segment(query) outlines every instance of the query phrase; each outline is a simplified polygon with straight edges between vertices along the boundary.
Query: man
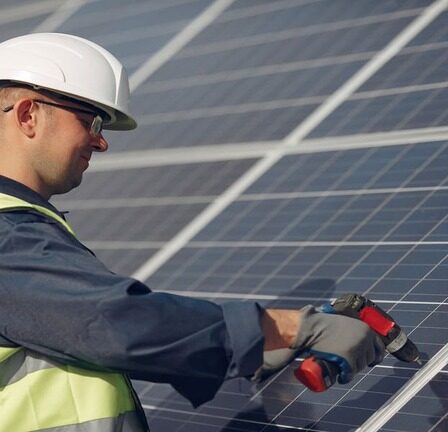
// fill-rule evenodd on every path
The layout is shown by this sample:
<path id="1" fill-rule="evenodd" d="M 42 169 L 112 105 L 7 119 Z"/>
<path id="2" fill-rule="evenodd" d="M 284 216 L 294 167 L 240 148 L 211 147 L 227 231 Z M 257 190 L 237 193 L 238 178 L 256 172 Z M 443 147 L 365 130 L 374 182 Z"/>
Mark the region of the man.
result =
<path id="1" fill-rule="evenodd" d="M 118 60 L 98 45 L 74 36 L 48 33 L 23 36 L 0 43 L 0 377 L 0 431 L 17 432 L 35 430 L 123 432 L 148 430 L 144 415 L 129 378 L 169 383 L 196 406 L 211 399 L 224 380 L 236 377 L 264 377 L 288 364 L 299 351 L 310 351 L 317 357 L 338 363 L 341 382 L 348 382 L 356 372 L 383 359 L 385 345 L 363 322 L 347 317 L 320 313 L 310 306 L 300 310 L 263 309 L 254 302 L 237 302 L 218 305 L 206 301 L 154 292 L 141 282 L 112 273 L 80 242 L 62 214 L 47 201 L 54 195 L 65 193 L 79 185 L 93 152 L 104 152 L 109 148 L 101 129 L 128 130 L 137 127 L 128 110 L 129 87 L 126 72 Z"/>

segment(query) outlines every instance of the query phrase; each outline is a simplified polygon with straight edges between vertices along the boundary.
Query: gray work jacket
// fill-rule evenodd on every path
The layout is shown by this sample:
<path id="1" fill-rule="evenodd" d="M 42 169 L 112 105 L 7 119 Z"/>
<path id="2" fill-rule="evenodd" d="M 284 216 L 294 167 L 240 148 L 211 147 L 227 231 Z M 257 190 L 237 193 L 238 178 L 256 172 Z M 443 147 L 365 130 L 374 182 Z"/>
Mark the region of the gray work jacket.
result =
<path id="1" fill-rule="evenodd" d="M 260 325 L 261 308 L 254 302 L 231 302 L 220 305 L 207 301 L 151 291 L 149 287 L 134 279 L 111 272 L 84 246 L 54 220 L 32 211 L 0 212 L 0 337 L 8 343 L 16 344 L 57 360 L 93 369 L 98 368 L 126 373 L 133 379 L 169 383 L 195 406 L 211 400 L 225 379 L 253 374 L 262 362 L 263 338 Z M 0 193 L 12 195 L 31 203 L 46 207 L 63 217 L 61 213 L 30 188 L 0 175 Z"/>

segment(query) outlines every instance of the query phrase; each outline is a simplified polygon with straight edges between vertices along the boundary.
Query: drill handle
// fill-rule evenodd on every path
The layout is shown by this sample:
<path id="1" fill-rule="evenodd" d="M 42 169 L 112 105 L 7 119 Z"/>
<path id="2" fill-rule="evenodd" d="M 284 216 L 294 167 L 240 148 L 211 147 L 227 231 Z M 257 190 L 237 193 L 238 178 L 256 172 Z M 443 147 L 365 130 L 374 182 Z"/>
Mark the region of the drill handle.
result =
<path id="1" fill-rule="evenodd" d="M 336 363 L 331 362 L 317 358 L 313 356 L 309 356 L 303 361 L 301 363 L 294 372 L 297 379 L 309 389 L 315 392 L 322 392 L 328 389 L 335 383 L 340 371 Z"/>

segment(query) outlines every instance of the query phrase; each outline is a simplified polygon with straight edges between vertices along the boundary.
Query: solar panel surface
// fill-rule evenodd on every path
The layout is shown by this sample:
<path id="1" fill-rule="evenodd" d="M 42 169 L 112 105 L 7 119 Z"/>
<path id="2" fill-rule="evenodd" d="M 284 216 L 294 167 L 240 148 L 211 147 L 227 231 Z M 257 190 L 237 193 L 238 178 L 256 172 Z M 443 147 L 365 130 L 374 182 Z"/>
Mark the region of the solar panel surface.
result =
<path id="1" fill-rule="evenodd" d="M 134 84 L 139 73 L 147 77 L 133 87 L 132 105 L 141 127 L 128 134 L 109 134 L 112 153 L 121 155 L 116 163 L 93 166 L 82 188 L 56 200 L 58 207 L 70 210 L 70 221 L 80 236 L 113 270 L 141 277 L 154 288 L 218 301 L 253 299 L 264 305 L 295 307 L 326 301 L 344 292 L 363 292 L 392 313 L 421 349 L 425 364 L 448 343 L 448 258 L 448 163 L 446 117 L 447 5 L 445 1 L 406 1 L 242 0 L 96 1 L 64 2 L 74 8 L 62 17 L 56 1 L 29 0 L 26 8 L 5 0 L 1 1 L 0 40 L 35 30 L 68 32 L 93 39 L 115 53 L 128 67 Z M 168 386 L 135 382 L 153 430 L 188 431 L 354 431 L 415 376 L 418 367 L 387 357 L 384 362 L 360 375 L 347 386 L 336 385 L 324 394 L 311 394 L 293 378 L 292 365 L 258 388 L 243 379 L 226 383 L 213 401 L 195 410 Z M 441 432 L 448 429 L 447 364 L 378 431 Z M 342 94 L 335 105 L 327 103 L 363 69 L 383 57 L 391 45 L 398 52 Z M 436 11 L 401 47 L 397 39 L 429 11 Z M 151 70 L 145 64 L 164 49 L 167 57 Z M 300 129 L 303 122 L 324 106 L 313 127 Z M 183 31 L 198 17 L 198 33 Z M 178 36 L 178 45 L 169 45 Z"/>

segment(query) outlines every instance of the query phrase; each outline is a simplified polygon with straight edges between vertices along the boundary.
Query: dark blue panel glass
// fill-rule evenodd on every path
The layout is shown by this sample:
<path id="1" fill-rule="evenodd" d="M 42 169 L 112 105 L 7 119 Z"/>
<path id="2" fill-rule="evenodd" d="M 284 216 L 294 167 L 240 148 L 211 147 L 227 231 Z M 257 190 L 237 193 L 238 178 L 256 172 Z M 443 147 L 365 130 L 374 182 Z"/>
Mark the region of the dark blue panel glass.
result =
<path id="1" fill-rule="evenodd" d="M 397 93 L 397 95 L 380 96 L 358 100 L 351 100 L 343 104 L 310 133 L 310 137 L 315 137 L 345 135 L 360 133 L 382 132 L 398 130 L 415 129 L 440 126 L 446 126 L 448 115 L 445 108 L 448 102 L 448 88 L 438 88 L 433 90 L 421 90 L 404 93 Z"/>
<path id="2" fill-rule="evenodd" d="M 443 184 L 447 174 L 446 169 L 448 162 L 448 146 L 442 142 L 411 145 L 373 148 L 334 152 L 325 152 L 310 154 L 286 156 L 281 160 L 248 189 L 247 194 L 293 192 L 313 192 L 322 191 L 323 197 L 325 191 L 338 190 L 346 190 L 396 188 L 404 184 L 408 187 L 429 187 Z"/>
<path id="3" fill-rule="evenodd" d="M 47 13 L 43 13 L 36 16 L 29 18 L 25 18 L 17 21 L 15 20 L 9 23 L 0 24 L 0 43 L 11 38 L 24 35 L 30 33 L 44 21 L 50 15 Z"/>
<path id="4" fill-rule="evenodd" d="M 398 55 L 393 58 L 388 62 L 371 78 L 357 91 L 359 92 L 400 87 L 424 85 L 434 83 L 444 83 L 446 80 L 445 72 L 448 59 L 448 55 L 446 47 L 439 48 L 437 44 L 433 49 L 415 48 L 406 48 Z"/>
<path id="5" fill-rule="evenodd" d="M 448 18 L 448 13 L 444 12 L 438 17 L 428 26 L 409 43 L 410 46 L 419 46 L 427 44 L 434 44 L 446 42 L 448 41 L 448 32 L 447 28 Z"/>
<path id="6" fill-rule="evenodd" d="M 68 194 L 56 199 L 57 204 L 63 207 L 67 201 L 76 200 L 106 199 L 111 201 L 119 199 L 160 198 L 163 205 L 163 199 L 180 197 L 185 202 L 189 196 L 194 200 L 198 197 L 204 201 L 222 193 L 248 169 L 253 165 L 253 159 L 244 160 L 203 163 L 179 164 L 168 166 L 136 168 L 132 169 L 116 169 L 109 171 L 91 172 L 87 171 L 84 178 L 82 187 L 75 189 Z M 106 204 L 97 202 L 99 209 Z M 122 202 L 118 206 L 125 205 L 126 201 Z M 147 200 L 146 204 L 151 204 L 151 200 Z M 172 198 L 171 202 L 176 202 Z"/>
<path id="7" fill-rule="evenodd" d="M 262 109 L 247 113 L 237 113 L 230 109 L 228 114 L 209 116 L 205 115 L 189 120 L 182 120 L 164 121 L 163 118 L 150 124 L 142 124 L 134 131 L 118 134 L 110 134 L 111 151 L 121 151 L 125 148 L 131 150 L 158 148 L 169 148 L 231 143 L 278 140 L 282 139 L 298 125 L 314 109 L 315 105 L 298 106 L 300 107 L 264 110 Z"/>
<path id="8" fill-rule="evenodd" d="M 90 2 L 67 20 L 60 29 L 70 33 L 82 31 L 89 38 L 104 34 L 111 34 L 129 31 L 129 29 L 134 29 L 141 28 L 143 34 L 148 28 L 155 27 L 160 28 L 164 25 L 167 26 L 182 20 L 184 25 L 201 13 L 211 2 L 210 0 L 194 0 L 187 2 L 149 2 L 142 0 L 130 0 L 125 3 L 114 0 L 111 2 L 107 0 L 102 0 L 95 2 Z"/>
<path id="9" fill-rule="evenodd" d="M 204 208 L 206 204 L 192 204 L 188 205 L 170 205 L 152 206 L 148 205 L 135 208 L 131 207 L 124 207 L 120 209 L 112 208 L 101 208 L 81 210 L 71 210 L 68 216 L 69 222 L 81 240 L 86 242 L 93 241 L 166 241 L 170 239 L 198 214 Z"/>
<path id="10" fill-rule="evenodd" d="M 288 106 L 288 100 L 292 108 L 295 103 L 307 104 L 307 98 L 318 96 L 324 97 L 309 100 L 308 102 L 318 103 L 334 91 L 359 69 L 364 62 L 358 61 L 352 61 L 347 63 L 319 66 L 292 64 L 285 68 L 279 66 L 257 71 L 253 70 L 224 74 L 220 73 L 197 78 L 186 79 L 149 82 L 141 87 L 138 94 L 134 96 L 133 106 L 144 122 L 151 114 L 162 113 L 182 115 L 183 111 L 187 110 L 215 107 L 235 106 L 236 111 L 240 105 L 245 105 L 250 112 L 259 109 L 257 105 L 250 106 L 246 104 L 270 104 L 274 109 L 276 104 L 280 106 Z M 209 114 L 205 111 L 204 116 Z"/>
<path id="11" fill-rule="evenodd" d="M 111 270 L 116 273 L 119 274 L 131 276 L 137 269 L 153 256 L 156 250 L 148 248 L 146 249 L 109 249 L 97 247 L 93 244 L 92 249 L 97 257 Z M 90 246 L 88 241 L 86 246 Z"/>
<path id="12" fill-rule="evenodd" d="M 330 1 L 324 5 L 319 2 L 298 0 L 294 1 L 270 2 L 240 0 L 232 3 L 220 17 L 193 42 L 193 46 L 200 45 L 212 42 L 246 37 L 269 33 L 300 29 L 314 28 L 320 25 L 325 32 L 325 27 L 330 27 L 342 21 L 361 19 L 417 8 L 415 11 L 409 11 L 410 14 L 419 12 L 418 8 L 426 6 L 431 2 L 429 0 L 417 1 L 410 1 L 405 4 L 399 4 L 395 2 L 373 2 L 369 0 L 362 0 L 354 2 L 347 0 Z"/>
<path id="13" fill-rule="evenodd" d="M 247 45 L 236 43 L 222 50 L 215 47 L 201 50 L 195 47 L 185 48 L 151 77 L 151 81 L 162 81 L 221 72 L 301 61 L 311 60 L 321 58 L 370 52 L 379 50 L 385 46 L 390 39 L 409 23 L 410 18 L 406 17 L 392 21 L 386 21 L 380 24 L 376 23 L 327 31 L 320 31 L 316 34 L 291 37 L 289 34 L 280 38 L 274 36 L 266 42 L 252 43 Z"/>

